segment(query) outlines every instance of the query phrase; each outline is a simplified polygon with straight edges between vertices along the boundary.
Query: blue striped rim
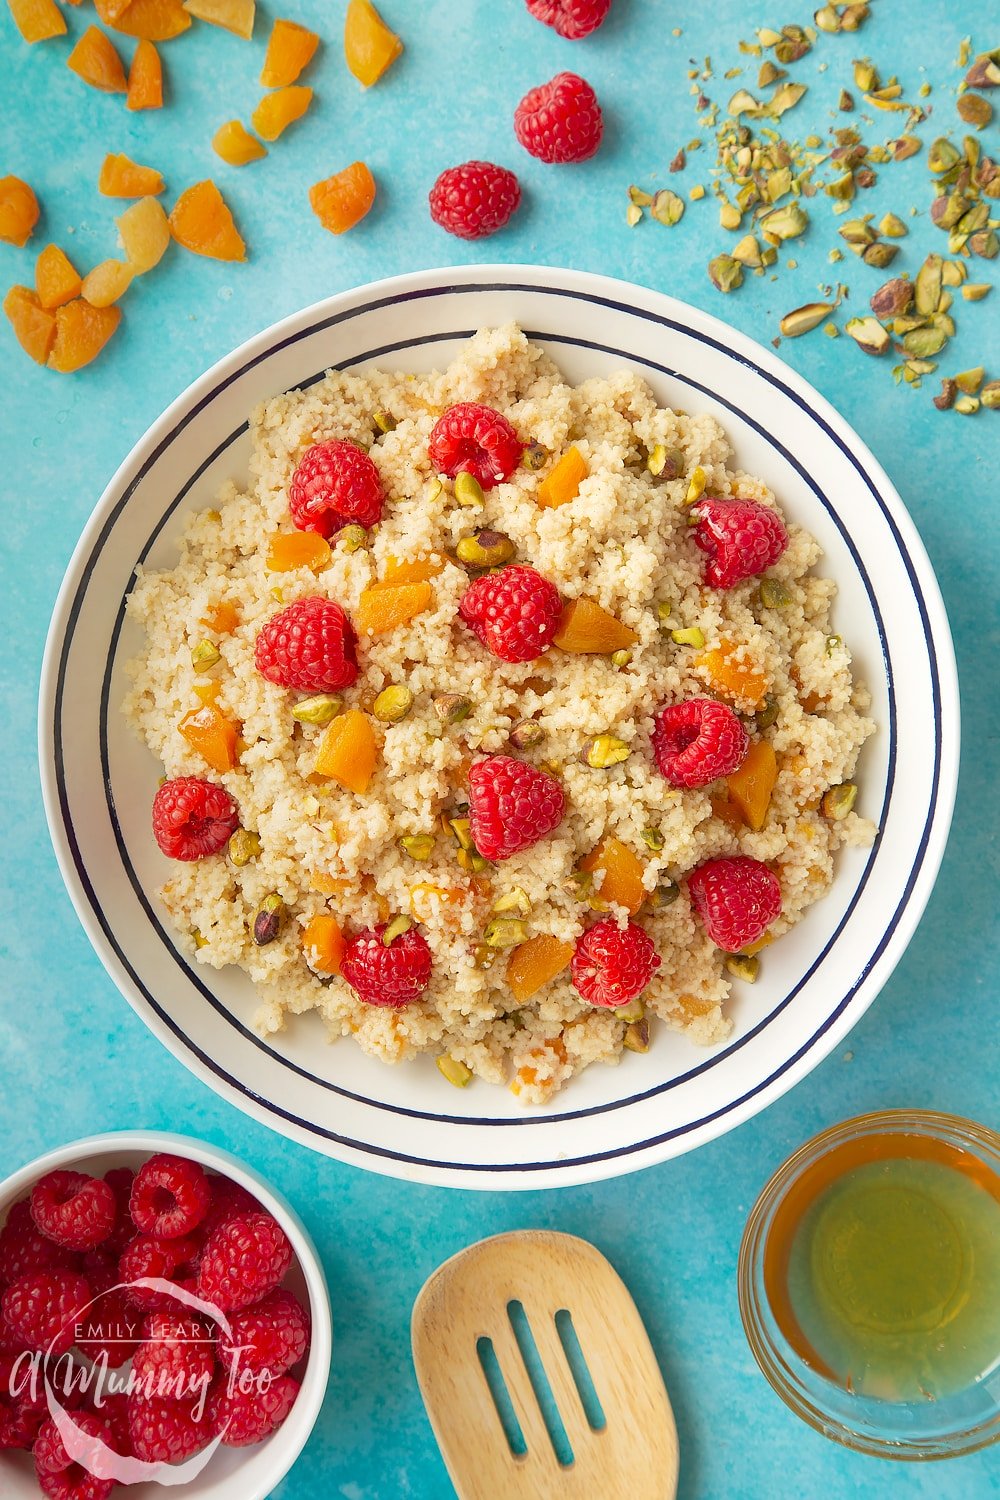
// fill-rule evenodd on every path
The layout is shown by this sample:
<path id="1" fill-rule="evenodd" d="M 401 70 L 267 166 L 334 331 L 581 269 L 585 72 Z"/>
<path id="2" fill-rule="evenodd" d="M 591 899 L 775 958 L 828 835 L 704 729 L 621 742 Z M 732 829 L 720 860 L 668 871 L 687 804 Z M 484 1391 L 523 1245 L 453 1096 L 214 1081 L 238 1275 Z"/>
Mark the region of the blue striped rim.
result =
<path id="1" fill-rule="evenodd" d="M 476 283 L 457 286 L 444 285 L 371 301 L 316 322 L 254 356 L 202 398 L 159 443 L 110 513 L 85 563 L 69 614 L 61 651 L 54 704 L 54 752 L 59 802 L 71 855 L 92 910 L 113 951 L 152 1010 L 194 1056 L 232 1088 L 300 1129 L 354 1150 L 418 1166 L 473 1171 L 535 1171 L 589 1164 L 639 1152 L 701 1127 L 738 1108 L 770 1086 L 812 1048 L 840 1016 L 885 949 L 900 920 L 922 866 L 937 805 L 942 753 L 941 697 L 937 658 L 925 605 L 912 564 L 892 516 L 869 475 L 845 443 L 807 403 L 776 376 L 712 338 L 670 318 L 592 293 L 511 283 Z M 931 800 L 911 872 L 890 923 L 851 989 L 801 1048 L 746 1094 L 708 1115 L 653 1138 L 604 1153 L 545 1162 L 495 1164 L 444 1163 L 382 1148 L 343 1136 L 286 1111 L 247 1087 L 196 1046 L 155 1000 L 128 961 L 104 917 L 80 855 L 66 792 L 60 723 L 69 650 L 90 576 L 117 518 L 150 467 L 201 410 L 250 369 L 280 349 L 368 311 L 416 299 L 485 291 L 522 291 L 561 296 L 637 316 L 705 344 L 747 366 L 804 410 L 839 448 L 858 473 L 889 526 L 910 579 L 923 626 L 932 678 L 935 748 Z M 101 695 L 101 755 L 110 817 L 129 881 L 165 947 L 197 989 L 238 1032 L 285 1067 L 353 1101 L 403 1115 L 462 1125 L 516 1125 L 537 1123 L 534 1118 L 508 1119 L 440 1115 L 386 1104 L 343 1089 L 300 1068 L 250 1032 L 207 989 L 182 960 L 147 901 L 131 865 L 117 819 L 110 782 L 106 730 L 111 668 L 124 615 L 124 599 L 119 609 Z M 584 339 L 530 332 L 531 337 L 597 350 L 678 380 L 726 406 L 771 443 L 809 485 L 838 528 L 860 572 L 875 616 L 888 681 L 890 705 L 890 745 L 887 784 L 880 822 L 889 803 L 894 777 L 896 749 L 895 704 L 889 650 L 874 592 L 851 538 L 832 505 L 798 462 L 766 430 L 716 393 L 669 367 Z M 788 1005 L 824 959 L 850 917 L 871 872 L 877 843 L 850 905 L 826 947 L 802 979 L 765 1021 L 702 1065 L 651 1090 L 605 1105 L 545 1117 L 546 1123 L 589 1116 L 624 1107 L 674 1088 L 720 1062 L 755 1037 Z M 245 423 L 220 444 L 187 483 L 147 541 L 139 561 L 146 557 L 165 523 L 203 472 L 247 428 Z M 351 367 L 413 345 L 468 337 L 467 329 L 383 345 L 344 362 Z"/>

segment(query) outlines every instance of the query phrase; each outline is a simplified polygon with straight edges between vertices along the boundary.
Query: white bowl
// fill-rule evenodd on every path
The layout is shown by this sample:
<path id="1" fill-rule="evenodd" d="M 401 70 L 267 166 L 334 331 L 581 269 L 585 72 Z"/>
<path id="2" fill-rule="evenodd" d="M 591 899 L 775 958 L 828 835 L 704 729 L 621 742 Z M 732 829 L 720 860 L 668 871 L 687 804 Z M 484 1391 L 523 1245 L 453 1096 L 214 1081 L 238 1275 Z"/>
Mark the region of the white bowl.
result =
<path id="1" fill-rule="evenodd" d="M 26 1195 L 40 1177 L 55 1169 L 74 1169 L 100 1176 L 112 1168 L 126 1166 L 134 1169 L 156 1152 L 167 1152 L 186 1157 L 244 1186 L 282 1226 L 296 1255 L 285 1284 L 309 1307 L 312 1327 L 310 1351 L 296 1402 L 282 1426 L 263 1443 L 246 1449 L 220 1447 L 200 1474 L 175 1492 L 192 1500 L 265 1500 L 294 1464 L 313 1429 L 325 1397 L 331 1361 L 332 1325 L 329 1294 L 317 1249 L 294 1209 L 258 1173 L 221 1148 L 187 1136 L 157 1131 L 138 1130 L 109 1133 L 81 1139 L 52 1150 L 21 1168 L 0 1184 L 0 1224 L 13 1204 Z M 39 1491 L 29 1453 L 0 1451 L 0 1493 L 8 1500 L 38 1500 Z M 155 1500 L 166 1492 L 161 1485 L 151 1482 L 127 1486 L 130 1500 Z"/>
<path id="2" fill-rule="evenodd" d="M 959 707 L 952 643 L 939 591 L 920 539 L 887 476 L 851 429 L 815 391 L 769 352 L 713 318 L 657 293 L 589 274 L 545 268 L 480 266 L 414 274 L 338 295 L 268 329 L 210 370 L 168 409 L 126 459 L 98 504 L 68 570 L 51 625 L 41 690 L 40 759 L 48 820 L 65 881 L 94 947 L 125 996 L 175 1055 L 226 1099 L 298 1141 L 354 1164 L 415 1180 L 483 1188 L 535 1188 L 614 1175 L 682 1152 L 744 1121 L 800 1079 L 839 1042 L 883 986 L 911 936 L 930 892 L 947 837 L 958 765 Z M 167 868 L 149 833 L 149 809 L 159 769 L 121 718 L 125 664 L 141 641 L 123 609 L 136 564 L 171 565 L 184 513 L 213 504 L 220 483 L 247 470 L 247 412 L 264 397 L 317 380 L 327 367 L 374 363 L 417 371 L 442 365 L 476 327 L 514 319 L 550 348 L 572 382 L 626 364 L 646 375 L 662 403 L 715 413 L 727 431 L 743 468 L 768 480 L 788 513 L 817 536 L 826 552 L 822 568 L 840 587 L 835 619 L 871 689 L 880 732 L 862 753 L 860 809 L 881 826 L 875 848 L 842 852 L 833 890 L 768 955 L 759 983 L 732 1002 L 735 1030 L 727 1044 L 707 1052 L 663 1030 L 646 1056 L 628 1054 L 619 1068 L 592 1066 L 545 1109 L 526 1110 L 506 1091 L 477 1083 L 461 1092 L 443 1083 L 430 1058 L 389 1069 L 347 1042 L 328 1046 L 318 1016 L 302 1017 L 281 1037 L 264 1043 L 248 1027 L 256 999 L 244 973 L 200 968 L 179 951 L 153 894 Z"/>

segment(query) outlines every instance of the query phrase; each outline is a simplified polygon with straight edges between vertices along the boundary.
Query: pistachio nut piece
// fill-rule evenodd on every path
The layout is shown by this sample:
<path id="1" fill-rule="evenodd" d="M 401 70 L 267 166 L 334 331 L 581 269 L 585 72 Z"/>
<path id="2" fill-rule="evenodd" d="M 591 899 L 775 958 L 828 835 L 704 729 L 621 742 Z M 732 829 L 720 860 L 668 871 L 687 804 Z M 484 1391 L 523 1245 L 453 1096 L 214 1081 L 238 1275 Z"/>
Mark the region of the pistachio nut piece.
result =
<path id="1" fill-rule="evenodd" d="M 254 913 L 251 930 L 252 940 L 256 946 L 265 946 L 276 940 L 279 935 L 284 922 L 285 908 L 283 900 L 276 894 L 271 894 L 265 898 Z"/>
<path id="2" fill-rule="evenodd" d="M 516 549 L 512 540 L 504 534 L 490 529 L 482 529 L 468 536 L 462 537 L 456 545 L 456 555 L 462 563 L 472 567 L 484 569 L 503 566 L 511 561 L 515 555 Z"/>
<path id="3" fill-rule="evenodd" d="M 449 1055 L 441 1055 L 436 1060 L 436 1064 L 443 1077 L 452 1085 L 459 1088 L 463 1088 L 467 1086 L 473 1075 L 467 1066 L 459 1060 Z"/>
<path id="4" fill-rule="evenodd" d="M 388 948 L 397 937 L 401 936 L 412 929 L 414 924 L 410 917 L 400 914 L 395 917 L 385 925 L 382 934 L 382 945 Z"/>
<path id="5" fill-rule="evenodd" d="M 342 701 L 337 695 L 321 694 L 297 701 L 293 706 L 291 712 L 293 718 L 300 722 L 321 726 L 329 724 L 340 711 Z"/>
<path id="6" fill-rule="evenodd" d="M 375 699 L 372 708 L 373 715 L 381 722 L 394 723 L 403 720 L 411 709 L 414 699 L 412 691 L 404 685 L 390 685 L 379 693 Z"/>
<path id="7" fill-rule="evenodd" d="M 827 302 L 812 302 L 793 310 L 782 317 L 779 325 L 782 335 L 789 338 L 794 338 L 813 330 L 834 310 L 834 304 Z"/>

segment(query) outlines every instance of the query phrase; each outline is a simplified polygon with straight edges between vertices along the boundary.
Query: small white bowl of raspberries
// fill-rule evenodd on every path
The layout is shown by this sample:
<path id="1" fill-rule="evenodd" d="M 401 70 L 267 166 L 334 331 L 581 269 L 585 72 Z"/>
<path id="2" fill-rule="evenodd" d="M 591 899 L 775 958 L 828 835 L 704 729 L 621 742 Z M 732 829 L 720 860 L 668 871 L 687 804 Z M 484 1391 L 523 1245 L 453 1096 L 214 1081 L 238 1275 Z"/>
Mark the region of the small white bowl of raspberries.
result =
<path id="1" fill-rule="evenodd" d="M 82 1139 L 46 1154 L 0 1184 L 0 1493 L 8 1500 L 44 1495 L 54 1500 L 103 1500 L 112 1495 L 148 1500 L 167 1487 L 201 1500 L 263 1500 L 290 1470 L 316 1422 L 327 1386 L 333 1344 L 329 1295 L 317 1251 L 294 1211 L 258 1174 L 218 1147 L 182 1136 L 138 1130 Z"/>

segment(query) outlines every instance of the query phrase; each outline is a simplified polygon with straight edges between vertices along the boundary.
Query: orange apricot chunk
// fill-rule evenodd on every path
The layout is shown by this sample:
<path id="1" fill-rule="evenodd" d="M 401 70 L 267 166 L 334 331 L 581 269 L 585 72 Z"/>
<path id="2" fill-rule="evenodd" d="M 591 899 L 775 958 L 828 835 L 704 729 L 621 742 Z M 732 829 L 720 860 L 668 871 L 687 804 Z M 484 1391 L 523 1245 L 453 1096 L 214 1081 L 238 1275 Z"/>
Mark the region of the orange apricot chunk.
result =
<path id="1" fill-rule="evenodd" d="M 212 605 L 208 609 L 205 616 L 200 619 L 199 623 L 219 634 L 230 634 L 237 628 L 240 622 L 240 612 L 235 605 L 227 601 L 223 601 Z"/>
<path id="2" fill-rule="evenodd" d="M 82 295 L 92 307 L 104 308 L 116 303 L 128 288 L 135 274 L 133 268 L 125 262 L 114 259 L 109 259 L 100 263 L 84 277 L 81 289 Z"/>
<path id="3" fill-rule="evenodd" d="M 726 779 L 730 799 L 738 808 L 747 826 L 758 832 L 764 827 L 777 775 L 777 763 L 774 749 L 769 740 L 755 740 L 751 744 L 743 763 Z"/>
<path id="4" fill-rule="evenodd" d="M 202 704 L 207 705 L 214 703 L 221 689 L 221 683 L 216 678 L 194 683 L 193 691 Z"/>
<path id="5" fill-rule="evenodd" d="M 746 945 L 739 951 L 748 956 L 753 956 L 769 945 L 775 940 L 772 932 L 766 931 L 754 942 Z"/>
<path id="6" fill-rule="evenodd" d="M 410 888 L 409 899 L 410 912 L 416 920 L 426 923 L 433 921 L 441 915 L 440 906 L 453 906 L 463 903 L 466 892 L 460 887 L 444 887 L 426 882 L 419 882 Z"/>
<path id="7" fill-rule="evenodd" d="M 95 0 L 95 7 L 102 21 L 121 33 L 152 42 L 167 41 L 181 34 L 191 26 L 191 20 L 180 0 L 123 0 Z"/>
<path id="8" fill-rule="evenodd" d="M 331 549 L 328 541 L 317 533 L 297 531 L 289 533 L 276 533 L 270 537 L 265 566 L 270 572 L 284 572 L 305 567 L 317 572 L 328 565 L 331 557 Z"/>
<path id="9" fill-rule="evenodd" d="M 723 637 L 718 647 L 697 656 L 692 664 L 706 679 L 712 690 L 740 705 L 746 705 L 749 710 L 756 710 L 763 704 L 768 684 L 768 678 L 758 664 L 748 657 L 739 655 L 744 650 L 735 642 Z"/>
<path id="10" fill-rule="evenodd" d="M 115 306 L 94 307 L 82 296 L 57 309 L 55 338 L 47 360 L 48 367 L 63 373 L 71 373 L 87 365 L 98 355 L 119 326 L 121 319 L 120 309 Z"/>
<path id="11" fill-rule="evenodd" d="M 170 229 L 165 210 L 155 197 L 144 197 L 129 206 L 116 220 L 128 263 L 134 274 L 142 275 L 157 265 L 170 243 Z"/>
<path id="12" fill-rule="evenodd" d="M 294 83 L 311 60 L 319 44 L 319 38 L 315 33 L 295 22 L 279 18 L 274 21 L 260 78 L 261 85 L 268 88 L 284 87 Z"/>
<path id="13" fill-rule="evenodd" d="M 345 941 L 339 922 L 331 914 L 321 913 L 312 917 L 303 929 L 302 936 L 303 951 L 310 968 L 322 974 L 339 974 L 345 947 Z"/>
<path id="14" fill-rule="evenodd" d="M 378 752 L 374 733 L 366 715 L 358 709 L 351 709 L 333 719 L 323 735 L 314 768 L 317 775 L 335 780 L 348 789 L 360 794 L 366 793 L 374 771 Z"/>
<path id="15" fill-rule="evenodd" d="M 308 86 L 295 85 L 277 90 L 262 99 L 251 116 L 251 123 L 255 131 L 267 142 L 274 142 L 288 126 L 303 116 L 312 102 L 313 90 Z"/>
<path id="16" fill-rule="evenodd" d="M 569 965 L 574 949 L 573 944 L 562 941 L 550 934 L 538 934 L 513 949 L 508 959 L 506 970 L 506 982 L 515 999 L 523 1004 Z"/>
<path id="17" fill-rule="evenodd" d="M 580 869 L 592 873 L 604 870 L 604 877 L 596 894 L 601 902 L 622 905 L 631 915 L 638 911 L 648 894 L 643 884 L 644 865 L 631 848 L 616 837 L 608 835 L 580 863 Z"/>
<path id="18" fill-rule="evenodd" d="M 267 156 L 267 148 L 248 131 L 239 120 L 234 119 L 223 124 L 214 135 L 212 143 L 214 151 L 229 165 L 240 166 Z"/>
<path id="19" fill-rule="evenodd" d="M 185 190 L 178 199 L 169 217 L 169 223 L 174 239 L 188 250 L 207 257 L 227 261 L 242 261 L 246 259 L 246 246 L 236 227 L 233 217 L 218 188 L 211 179 L 206 179 Z"/>
<path id="20" fill-rule="evenodd" d="M 429 582 L 423 582 L 369 588 L 362 592 L 354 618 L 356 628 L 360 634 L 381 635 L 401 626 L 429 607 L 433 599 L 433 591 Z"/>
<path id="21" fill-rule="evenodd" d="M 309 190 L 309 199 L 311 206 L 325 228 L 334 234 L 344 233 L 360 221 L 370 210 L 375 200 L 376 188 L 371 172 L 365 163 L 359 161 L 315 184 Z"/>
<path id="22" fill-rule="evenodd" d="M 544 508 L 555 508 L 571 501 L 578 494 L 580 483 L 589 473 L 588 464 L 575 446 L 571 446 L 562 456 L 547 476 L 540 482 L 536 494 L 537 503 Z"/>
<path id="23" fill-rule="evenodd" d="M 330 895 L 345 895 L 354 889 L 355 882 L 350 879 L 333 876 L 323 871 L 309 871 L 308 876 L 313 890 L 321 894 Z"/>
<path id="24" fill-rule="evenodd" d="M 68 67 L 88 85 L 105 92 L 127 93 L 127 83 L 122 61 L 109 37 L 96 26 L 90 25 L 79 39 L 66 61 Z"/>
<path id="25" fill-rule="evenodd" d="M 609 654 L 634 645 L 639 638 L 636 632 L 622 623 L 614 616 L 590 599 L 583 598 L 571 601 L 564 606 L 553 642 L 564 652 L 576 654 Z"/>
<path id="26" fill-rule="evenodd" d="M 439 575 L 444 567 L 444 561 L 439 557 L 433 555 L 409 561 L 391 556 L 387 558 L 382 578 L 376 587 L 386 587 L 417 583 L 428 581 Z"/>
<path id="27" fill-rule="evenodd" d="M 55 312 L 42 307 L 37 294 L 33 289 L 14 284 L 5 296 L 2 306 L 20 345 L 36 363 L 45 364 L 55 338 L 56 326 Z"/>
<path id="28" fill-rule="evenodd" d="M 349 0 L 345 21 L 344 47 L 347 64 L 353 75 L 367 88 L 375 83 L 403 51 L 403 42 L 387 25 L 369 0 Z"/>
<path id="29" fill-rule="evenodd" d="M 10 175 L 0 179 L 0 240 L 21 247 L 27 242 L 38 220 L 40 211 L 36 196 L 29 185 L 15 176 Z"/>
<path id="30" fill-rule="evenodd" d="M 131 111 L 162 108 L 163 103 L 163 80 L 161 60 L 153 42 L 142 37 L 138 42 L 128 74 L 126 108 Z"/>
<path id="31" fill-rule="evenodd" d="M 209 703 L 184 715 L 178 726 L 181 735 L 211 768 L 221 773 L 233 770 L 237 762 L 238 726 L 222 714 L 213 704 Z"/>
<path id="32" fill-rule="evenodd" d="M 191 16 L 230 31 L 248 41 L 252 38 L 255 16 L 255 0 L 184 0 L 184 8 Z"/>
<path id="33" fill-rule="evenodd" d="M 65 21 L 54 0 L 8 0 L 8 4 L 16 26 L 25 41 L 32 44 L 65 34 L 67 29 Z"/>
<path id="34" fill-rule="evenodd" d="M 81 288 L 81 277 L 63 251 L 54 244 L 49 244 L 40 252 L 35 269 L 35 284 L 39 302 L 43 308 L 52 309 L 59 307 L 80 294 Z"/>
<path id="35" fill-rule="evenodd" d="M 98 189 L 103 195 L 112 197 L 135 198 L 158 194 L 164 191 L 165 184 L 162 176 L 158 170 L 135 163 L 126 154 L 106 154 L 99 173 Z"/>
<path id="36" fill-rule="evenodd" d="M 712 794 L 710 799 L 712 808 L 713 816 L 719 819 L 735 832 L 740 832 L 746 825 L 739 805 L 726 794 Z"/>

